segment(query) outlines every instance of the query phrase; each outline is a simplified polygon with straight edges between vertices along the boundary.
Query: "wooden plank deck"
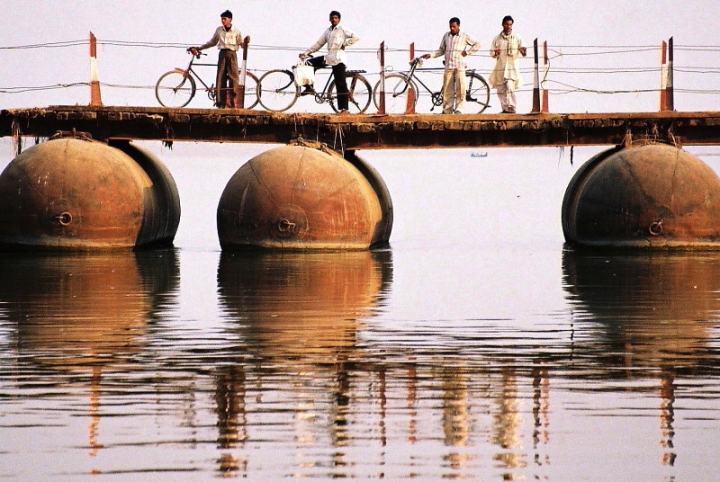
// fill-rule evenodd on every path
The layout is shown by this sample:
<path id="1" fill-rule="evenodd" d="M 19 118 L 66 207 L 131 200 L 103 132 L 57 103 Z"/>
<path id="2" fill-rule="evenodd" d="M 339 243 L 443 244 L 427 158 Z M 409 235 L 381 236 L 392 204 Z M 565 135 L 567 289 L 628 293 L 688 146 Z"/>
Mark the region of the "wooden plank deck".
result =
<path id="1" fill-rule="evenodd" d="M 336 149 L 350 150 L 361 149 L 498 147 L 565 146 L 584 145 L 617 145 L 629 139 L 660 139 L 680 145 L 720 144 L 720 111 L 698 112 L 637 112 L 565 114 L 475 114 L 454 115 L 432 114 L 382 115 L 369 114 L 340 116 L 335 114 L 299 113 L 271 113 L 263 111 L 236 109 L 203 109 L 126 106 L 50 106 L 33 108 L 0 110 L 0 136 L 49 138 L 60 132 L 84 133 L 97 140 L 155 140 L 168 142 L 185 141 L 264 143 L 288 143 L 300 137 L 323 142 Z"/>

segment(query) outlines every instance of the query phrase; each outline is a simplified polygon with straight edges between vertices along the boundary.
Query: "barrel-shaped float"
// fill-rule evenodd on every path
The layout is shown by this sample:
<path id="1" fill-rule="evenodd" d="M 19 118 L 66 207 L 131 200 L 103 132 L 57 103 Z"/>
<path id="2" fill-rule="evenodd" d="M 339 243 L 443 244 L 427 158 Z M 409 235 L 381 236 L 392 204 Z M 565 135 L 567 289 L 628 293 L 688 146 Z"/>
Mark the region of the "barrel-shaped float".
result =
<path id="1" fill-rule="evenodd" d="M 388 243 L 392 222 L 392 205 L 382 179 L 361 160 L 356 159 L 357 167 L 333 151 L 319 145 L 289 145 L 272 149 L 253 158 L 238 169 L 224 189 L 217 209 L 217 224 L 220 243 L 223 250 L 280 249 L 291 250 L 342 249 L 357 250 L 379 247 Z"/>
<path id="2" fill-rule="evenodd" d="M 680 249 L 720 249 L 720 179 L 712 169 L 696 157 L 679 148 L 664 144 L 646 143 L 629 147 L 612 149 L 599 154 L 582 166 L 571 180 L 565 194 L 562 210 L 562 223 L 566 242 L 579 246 Z"/>
<path id="3" fill-rule="evenodd" d="M 20 153 L 0 175 L 0 247 L 8 249 L 92 250 L 97 249 L 130 249 L 152 246 L 172 245 L 179 223 L 180 207 L 176 184 L 167 169 L 148 152 L 130 143 L 122 143 L 119 149 L 97 141 L 68 137 L 43 142 Z"/>

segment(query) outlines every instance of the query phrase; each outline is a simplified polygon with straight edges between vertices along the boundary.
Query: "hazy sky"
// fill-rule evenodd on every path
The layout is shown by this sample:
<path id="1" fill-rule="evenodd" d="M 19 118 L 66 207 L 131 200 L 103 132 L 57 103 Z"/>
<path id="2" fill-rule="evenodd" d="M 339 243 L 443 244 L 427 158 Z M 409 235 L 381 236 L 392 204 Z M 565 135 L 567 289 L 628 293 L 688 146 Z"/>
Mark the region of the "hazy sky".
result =
<path id="1" fill-rule="evenodd" d="M 382 41 L 387 44 L 387 64 L 399 70 L 406 66 L 408 44 L 414 42 L 417 53 L 436 49 L 450 17 L 459 16 L 462 28 L 482 43 L 481 51 L 469 58 L 469 64 L 487 75 L 494 64 L 486 50 L 493 36 L 499 32 L 502 17 L 508 13 L 515 18 L 515 31 L 530 45 L 535 38 L 548 42 L 552 57 L 548 86 L 551 90 L 550 107 L 553 112 L 658 110 L 658 93 L 635 92 L 659 87 L 659 43 L 674 36 L 676 67 L 720 66 L 720 35 L 715 27 L 720 24 L 720 3 L 715 0 L 638 0 L 581 1 L 577 0 L 487 1 L 451 1 L 315 0 L 304 2 L 285 0 L 215 1 L 113 0 L 33 1 L 3 0 L 0 21 L 0 61 L 4 67 L 0 76 L 0 108 L 89 103 L 88 87 L 8 93 L 13 88 L 87 82 L 89 76 L 88 45 L 50 48 L 11 49 L 7 47 L 86 40 L 91 30 L 98 39 L 98 68 L 105 105 L 157 105 L 152 88 L 160 74 L 172 68 L 185 65 L 189 59 L 181 46 L 199 44 L 208 40 L 219 23 L 219 14 L 227 8 L 234 12 L 234 24 L 253 39 L 247 67 L 259 70 L 292 66 L 299 52 L 313 44 L 328 24 L 328 12 L 334 8 L 342 12 L 342 22 L 362 38 L 349 51 L 349 68 L 363 68 L 374 85 L 379 67 L 376 51 Z M 675 71 L 675 89 L 720 89 L 720 73 L 700 74 Z M 675 104 L 678 110 L 717 109 L 719 94 L 676 93 Z M 531 54 L 521 64 L 526 73 L 526 90 L 520 95 L 519 108 L 530 110 L 533 60 Z M 634 91 L 626 94 L 567 93 L 574 88 L 605 91 L 610 90 Z M 196 98 L 190 106 L 209 107 L 209 100 Z M 683 50 L 682 46 L 716 46 L 702 51 Z M 442 66 L 440 58 L 425 62 L 427 66 Z M 313 109 L 312 103 L 298 103 L 298 108 Z M 205 68 L 208 80 L 214 76 L 213 68 Z M 588 68 L 608 70 L 613 73 L 588 71 Z M 109 45 L 112 41 L 138 45 Z M 635 74 L 622 69 L 644 70 Z M 160 42 L 174 45 L 160 48 Z M 627 52 L 625 47 L 641 47 Z M 208 59 L 215 60 L 214 50 Z"/>

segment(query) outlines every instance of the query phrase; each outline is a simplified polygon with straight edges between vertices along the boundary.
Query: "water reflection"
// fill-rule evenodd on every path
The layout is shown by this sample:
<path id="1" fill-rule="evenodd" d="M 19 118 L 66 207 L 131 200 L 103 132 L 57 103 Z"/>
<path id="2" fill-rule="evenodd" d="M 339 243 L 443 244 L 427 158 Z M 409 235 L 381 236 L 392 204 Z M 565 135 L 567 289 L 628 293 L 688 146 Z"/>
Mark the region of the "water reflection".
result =
<path id="1" fill-rule="evenodd" d="M 593 323 L 596 328 L 587 330 L 593 337 L 582 341 L 583 348 L 593 348 L 598 361 L 629 368 L 640 367 L 664 367 L 673 369 L 692 366 L 706 358 L 711 331 L 717 324 L 720 307 L 720 255 L 713 253 L 682 253 L 672 252 L 612 254 L 590 253 L 566 250 L 563 257 L 564 282 L 573 311 L 573 320 L 583 323 Z"/>
<path id="2" fill-rule="evenodd" d="M 329 435 L 332 446 L 336 448 L 328 465 L 341 475 L 345 465 L 343 447 L 348 443 L 347 416 L 350 400 L 350 374 L 354 361 L 363 356 L 355 341 L 363 318 L 371 316 L 382 304 L 392 279 L 391 251 L 361 251 L 356 252 L 294 253 L 222 253 L 218 269 L 218 285 L 221 304 L 233 320 L 235 329 L 254 365 L 262 367 L 264 383 L 270 385 L 270 390 L 264 390 L 259 397 L 272 397 L 272 380 L 276 377 L 283 390 L 289 390 L 295 399 L 295 437 L 301 447 L 314 447 L 319 414 L 318 385 L 324 386 L 320 393 L 330 395 L 330 402 L 326 409 L 331 420 Z M 245 390 L 241 367 L 233 367 L 218 374 L 220 395 L 218 408 L 219 446 L 230 448 L 247 439 L 244 416 L 226 416 L 227 406 L 244 407 Z M 312 467 L 315 463 L 302 449 L 298 453 L 298 469 Z M 229 377 L 234 381 L 231 385 L 221 381 Z M 228 444 L 227 434 L 232 434 L 232 444 Z M 227 472 L 227 468 L 221 465 L 220 472 Z"/>
<path id="3" fill-rule="evenodd" d="M 594 324 L 585 330 L 592 335 L 587 340 L 578 340 L 578 350 L 592 353 L 592 360 L 601 365 L 606 376 L 634 378 L 649 377 L 657 379 L 656 389 L 659 400 L 658 414 L 660 430 L 661 465 L 673 465 L 676 457 L 673 440 L 674 434 L 676 377 L 690 373 L 697 374 L 712 356 L 710 342 L 713 330 L 717 328 L 720 305 L 720 256 L 716 253 L 657 252 L 649 253 L 592 253 L 569 250 L 564 253 L 563 262 L 565 285 L 573 310 L 573 319 L 580 325 Z M 614 367 L 620 367 L 625 370 L 619 373 Z"/>
<path id="4" fill-rule="evenodd" d="M 43 431 L 66 437 L 56 446 L 44 443 L 28 448 L 26 458 L 49 457 L 58 452 L 83 452 L 67 465 L 69 472 L 88 474 L 88 463 L 100 474 L 175 472 L 185 480 L 205 480 L 211 476 L 274 480 L 293 476 L 321 480 L 338 477 L 433 480 L 448 479 L 494 480 L 539 479 L 575 480 L 570 469 L 581 455 L 601 460 L 624 457 L 622 443 L 654 458 L 642 468 L 649 471 L 676 470 L 677 459 L 686 463 L 694 434 L 689 418 L 707 417 L 717 383 L 708 376 L 718 354 L 713 336 L 717 323 L 720 262 L 711 254 L 602 255 L 567 251 L 563 258 L 563 289 L 557 311 L 522 318 L 498 318 L 489 310 L 467 308 L 468 319 L 416 320 L 406 313 L 391 313 L 394 265 L 389 253 L 218 253 L 206 274 L 217 279 L 218 303 L 199 307 L 191 296 L 191 312 L 220 309 L 220 316 L 188 317 L 177 298 L 178 268 L 174 253 L 142 260 L 142 253 L 119 256 L 7 257 L 0 282 L 0 317 L 9 321 L 15 381 L 1 393 L 16 434 L 29 419 L 33 435 Z M 630 426 L 620 442 L 606 438 L 614 426 Z M 82 405 L 80 431 L 74 431 L 78 405 Z M 208 284 L 193 281 L 188 290 L 208 289 Z M 32 411 L 39 404 L 48 410 L 38 415 Z"/>
<path id="5" fill-rule="evenodd" d="M 237 328 L 255 356 L 266 362 L 289 364 L 310 363 L 331 364 L 345 361 L 356 349 L 356 336 L 360 319 L 371 316 L 381 303 L 391 281 L 392 271 L 390 251 L 365 251 L 361 252 L 295 253 L 278 254 L 266 253 L 222 253 L 218 270 L 218 282 L 221 305 L 237 322 Z"/>
<path id="6" fill-rule="evenodd" d="M 53 254 L 49 253 L 0 253 L 0 302 L 2 306 L 2 316 L 17 327 L 13 343 L 17 350 L 18 382 L 21 386 L 26 381 L 31 388 L 46 373 L 48 386 L 61 388 L 64 392 L 70 385 L 87 385 L 89 393 L 89 454 L 94 455 L 101 446 L 98 433 L 102 371 L 110 366 L 121 367 L 143 350 L 148 325 L 171 297 L 176 288 L 179 274 L 177 256 L 173 248 L 148 252 L 88 253 Z"/>

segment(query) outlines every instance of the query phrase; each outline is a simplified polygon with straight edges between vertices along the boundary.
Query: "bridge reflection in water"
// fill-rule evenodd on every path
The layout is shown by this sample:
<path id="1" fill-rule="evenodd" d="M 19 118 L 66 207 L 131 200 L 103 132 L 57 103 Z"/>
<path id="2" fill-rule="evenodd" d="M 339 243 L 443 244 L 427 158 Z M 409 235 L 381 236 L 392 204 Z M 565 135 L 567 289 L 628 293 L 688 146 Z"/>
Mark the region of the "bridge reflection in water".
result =
<path id="1" fill-rule="evenodd" d="M 392 298 L 393 264 L 390 251 L 304 254 L 223 253 L 218 260 L 217 283 L 222 322 L 218 325 L 176 319 L 178 258 L 173 252 L 64 257 L 21 255 L 6 258 L 0 288 L 3 317 L 16 323 L 16 391 L 25 394 L 42 383 L 63 399 L 74 399 L 70 410 L 51 395 L 36 396 L 54 410 L 52 427 L 41 419 L 39 429 L 55 435 L 77 415 L 77 400 L 85 400 L 89 438 L 66 441 L 68 453 L 79 446 L 92 455 L 91 462 L 69 456 L 91 472 L 144 472 L 175 459 L 168 471 L 197 471 L 249 477 L 293 475 L 318 479 L 343 476 L 396 478 L 416 476 L 425 480 L 493 475 L 508 479 L 546 476 L 568 462 L 562 454 L 564 445 L 584 443 L 609 457 L 618 447 L 594 445 L 597 435 L 579 430 L 562 435 L 568 419 L 579 420 L 578 411 L 560 401 L 572 394 L 583 394 L 599 403 L 607 391 L 631 395 L 654 391 L 657 399 L 653 415 L 659 420 L 655 439 L 641 442 L 661 449 L 659 466 L 675 463 L 677 378 L 703 377 L 711 369 L 707 362 L 718 353 L 710 338 L 717 325 L 720 260 L 710 254 L 673 253 L 615 257 L 566 250 L 563 257 L 564 286 L 572 313 L 566 335 L 550 341 L 542 327 L 518 333 L 511 320 L 468 320 L 464 323 L 426 320 L 407 331 L 407 320 L 387 319 L 385 308 Z M 619 418 L 631 406 L 596 409 Z M 128 458 L 138 442 L 148 454 Z M 147 431 L 148 415 L 156 428 Z"/>

